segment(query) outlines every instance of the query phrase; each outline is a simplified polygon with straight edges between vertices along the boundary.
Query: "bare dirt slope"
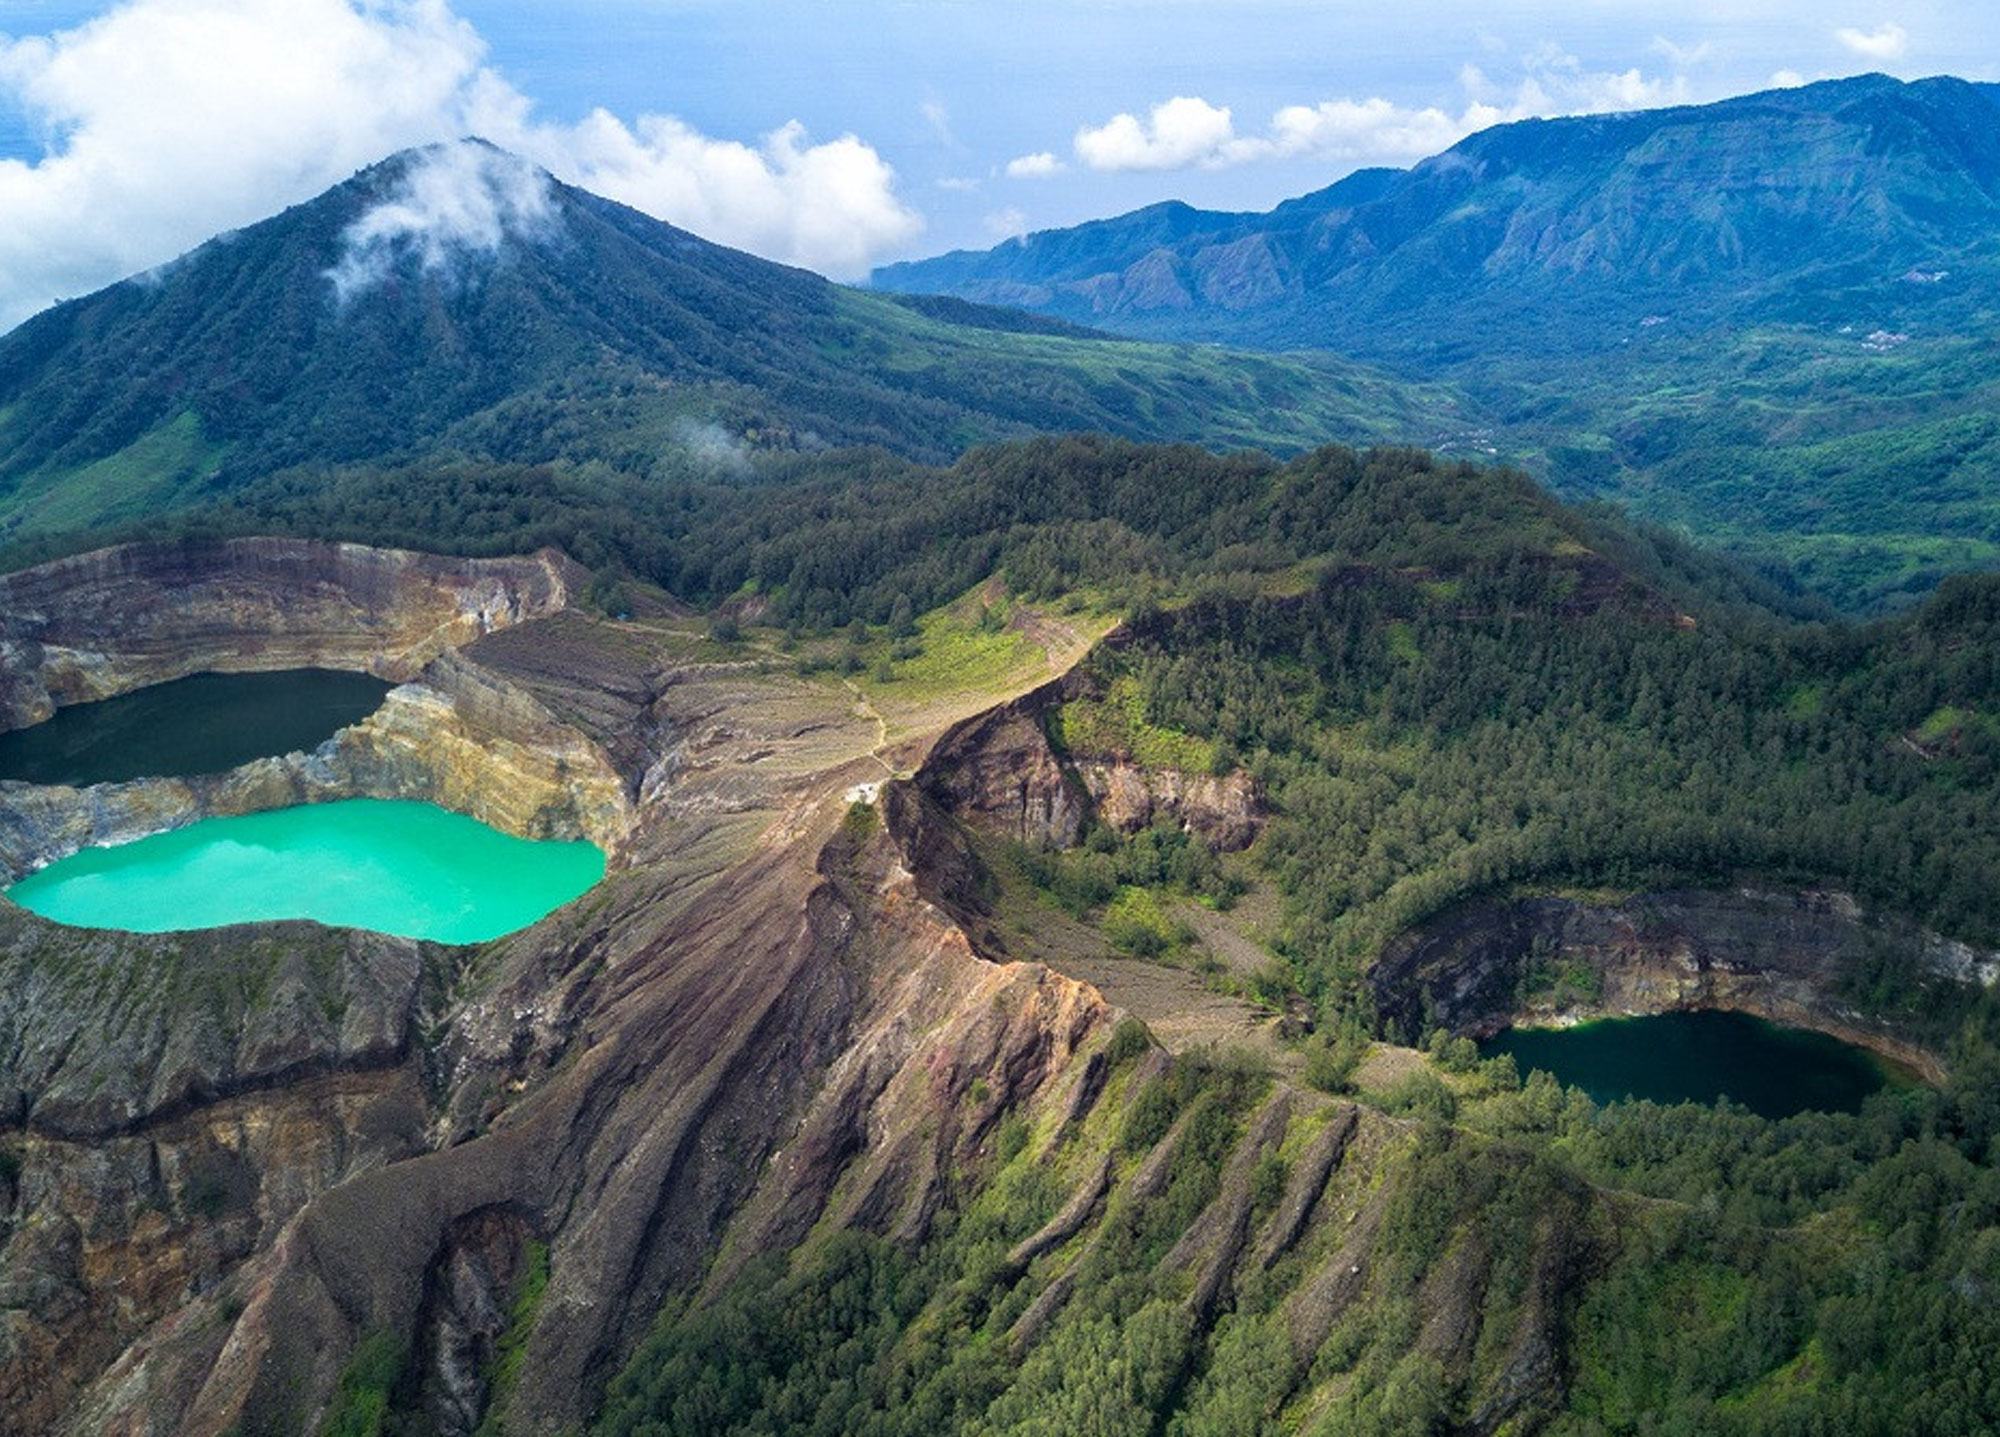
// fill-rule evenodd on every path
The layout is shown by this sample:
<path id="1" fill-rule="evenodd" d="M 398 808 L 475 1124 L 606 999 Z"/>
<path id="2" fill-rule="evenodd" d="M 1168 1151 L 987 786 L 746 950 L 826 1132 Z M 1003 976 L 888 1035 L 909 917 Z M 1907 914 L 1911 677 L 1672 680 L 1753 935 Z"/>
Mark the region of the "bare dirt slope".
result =
<path id="1" fill-rule="evenodd" d="M 550 1277 L 503 1416 L 509 1431 L 549 1431 L 577 1421 L 669 1290 L 699 1278 L 716 1258 L 791 1243 L 827 1216 L 920 1234 L 954 1165 L 975 1156 L 1001 1113 L 1074 1076 L 1071 1054 L 1102 1041 L 1110 1010 L 1096 991 L 1036 964 L 986 962 L 945 912 L 918 894 L 912 796 L 894 790 L 856 809 L 846 794 L 884 776 L 885 723 L 836 678 L 803 679 L 755 655 L 714 663 L 683 624 L 615 624 L 562 610 L 488 637 L 443 662 L 521 696 L 601 755 L 625 786 L 633 816 L 604 885 L 530 929 L 476 951 L 340 939 L 305 923 L 186 939 L 75 933 L 5 909 L 10 962 L 34 980 L 8 995 L 3 1063 L 19 1094 L 0 1178 L 0 1425 L 12 1430 L 180 1432 L 311 1431 L 330 1409 L 355 1352 L 385 1334 L 405 1349 L 440 1430 L 468 1430 L 493 1404 L 491 1353 L 522 1271 L 541 1261 Z M 956 704 L 934 693 L 898 712 L 894 766 L 919 767 L 939 732 L 991 700 L 990 686 Z M 158 1040 L 82 1062 L 60 1035 L 120 1030 L 142 1012 Z M 50 1072 L 86 1093 L 127 1065 L 118 1103 L 50 1101 Z M 1083 651 L 1070 632 L 1059 653 L 1021 667 L 1023 687 Z M 272 976 L 242 984 L 248 953 Z"/>

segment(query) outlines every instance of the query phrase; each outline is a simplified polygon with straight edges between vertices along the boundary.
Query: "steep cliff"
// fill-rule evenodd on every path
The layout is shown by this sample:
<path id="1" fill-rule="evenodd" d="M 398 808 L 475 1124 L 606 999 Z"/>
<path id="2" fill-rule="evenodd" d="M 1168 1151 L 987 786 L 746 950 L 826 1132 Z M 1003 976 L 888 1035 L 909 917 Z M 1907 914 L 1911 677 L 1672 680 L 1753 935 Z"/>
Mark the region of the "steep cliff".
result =
<path id="1" fill-rule="evenodd" d="M 1486 1034 L 1512 1022 L 1547 1023 L 1698 1008 L 1740 1010 L 1870 1047 L 1937 1079 L 1943 1070 L 1922 1035 L 1895 1014 L 1872 1010 L 1855 996 L 1862 974 L 1884 953 L 1898 965 L 1941 981 L 1991 983 L 2000 972 L 2000 955 L 1951 942 L 1893 917 L 1866 913 L 1845 894 L 1762 890 L 1647 892 L 1616 903 L 1547 896 L 1470 903 L 1391 943 L 1369 974 L 1374 1001 L 1384 1018 L 1414 1033 L 1427 1020 L 1457 1030 Z M 1552 976 L 1564 965 L 1579 965 L 1583 982 L 1562 982 Z"/>
<path id="2" fill-rule="evenodd" d="M 1268 813 L 1253 776 L 1239 767 L 1222 774 L 1192 773 L 1170 765 L 1140 763 L 1130 752 L 1111 746 L 1061 754 L 1049 736 L 1051 714 L 1078 698 L 1097 698 L 1096 686 L 1086 675 L 1072 673 L 956 726 L 940 740 L 935 760 L 923 778 L 929 792 L 961 819 L 994 836 L 1052 847 L 1074 845 L 1087 819 L 1094 817 L 1127 834 L 1161 820 L 1181 826 L 1221 851 L 1247 848 L 1262 829 Z"/>
<path id="3" fill-rule="evenodd" d="M 472 560 L 311 541 L 256 538 L 207 543 L 137 544 L 83 554 L 0 577 L 0 730 L 38 722 L 61 705 L 92 700 L 199 672 L 318 667 L 361 669 L 389 679 L 409 679 L 435 656 L 487 633 L 565 607 L 579 571 L 554 551 L 527 558 Z"/>
<path id="4" fill-rule="evenodd" d="M 953 813 L 985 831 L 1016 841 L 1063 847 L 1074 843 L 1088 814 L 1090 799 L 1077 777 L 1065 767 L 1049 742 L 1043 714 L 1071 690 L 1069 680 L 1058 680 L 957 726 L 939 742 L 936 759 L 923 776 L 927 791 Z"/>
<path id="5" fill-rule="evenodd" d="M 1123 756 L 1078 759 L 1075 771 L 1103 821 L 1124 832 L 1135 832 L 1162 818 L 1189 830 L 1220 851 L 1236 851 L 1249 847 L 1261 830 L 1267 815 L 1263 798 L 1251 774 L 1240 768 L 1218 775 L 1171 768 L 1148 769 Z"/>

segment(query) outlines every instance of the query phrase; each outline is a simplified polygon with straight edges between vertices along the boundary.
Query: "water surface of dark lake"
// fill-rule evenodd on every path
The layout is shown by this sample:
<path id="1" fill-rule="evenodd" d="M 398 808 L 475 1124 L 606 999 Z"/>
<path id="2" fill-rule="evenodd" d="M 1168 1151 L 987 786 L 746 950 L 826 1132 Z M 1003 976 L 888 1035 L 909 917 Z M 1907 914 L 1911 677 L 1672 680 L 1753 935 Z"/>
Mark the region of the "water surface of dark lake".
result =
<path id="1" fill-rule="evenodd" d="M 1769 1118 L 1807 1111 L 1858 1112 L 1865 1099 L 1891 1081 L 1887 1068 L 1873 1054 L 1820 1033 L 1782 1027 L 1743 1013 L 1698 1011 L 1600 1021 L 1559 1029 L 1509 1029 L 1479 1045 L 1483 1056 L 1512 1055 L 1524 1078 L 1533 1069 L 1545 1069 L 1566 1086 L 1580 1087 L 1598 1104 L 1634 1098 L 1669 1104 L 1682 1102 L 1713 1103 L 1722 1097 Z"/>
<path id="2" fill-rule="evenodd" d="M 226 771 L 257 758 L 311 750 L 340 729 L 371 715 L 393 684 L 366 674 L 308 668 L 260 673 L 203 673 L 102 701 L 65 707 L 41 725 L 0 734 L 0 778 L 77 787 L 144 777 L 182 777 Z"/>

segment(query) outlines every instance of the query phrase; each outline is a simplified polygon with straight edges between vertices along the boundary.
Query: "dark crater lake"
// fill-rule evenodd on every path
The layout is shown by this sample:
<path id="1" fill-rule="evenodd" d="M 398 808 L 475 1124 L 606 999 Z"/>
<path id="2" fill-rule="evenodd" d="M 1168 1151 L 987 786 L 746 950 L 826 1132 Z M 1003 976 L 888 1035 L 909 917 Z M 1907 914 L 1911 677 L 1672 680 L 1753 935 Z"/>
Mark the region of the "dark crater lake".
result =
<path id="1" fill-rule="evenodd" d="M 373 714 L 393 685 L 370 675 L 310 668 L 260 673 L 206 673 L 142 689 L 114 698 L 62 708 L 44 724 L 0 734 L 0 778 L 76 787 L 148 777 L 182 777 L 226 771 L 254 759 L 313 749 L 336 732 Z"/>
<path id="2" fill-rule="evenodd" d="M 1631 1099 L 1712 1104 L 1723 1098 L 1773 1119 L 1804 1111 L 1858 1112 L 1867 1097 L 1891 1083 L 1891 1073 L 1873 1054 L 1820 1033 L 1782 1027 L 1743 1013 L 1696 1011 L 1592 1022 L 1568 1028 L 1506 1030 L 1480 1045 L 1482 1056 L 1512 1055 L 1523 1076 L 1535 1069 L 1548 1070 L 1561 1084 L 1581 1088 L 1599 1104 Z"/>

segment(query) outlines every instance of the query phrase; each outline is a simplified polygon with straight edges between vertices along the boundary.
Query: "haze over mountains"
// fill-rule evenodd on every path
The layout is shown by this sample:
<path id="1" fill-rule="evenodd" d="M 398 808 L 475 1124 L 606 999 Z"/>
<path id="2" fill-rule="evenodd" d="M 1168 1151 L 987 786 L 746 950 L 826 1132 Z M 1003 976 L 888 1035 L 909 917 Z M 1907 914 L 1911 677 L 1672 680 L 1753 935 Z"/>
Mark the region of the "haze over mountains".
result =
<path id="1" fill-rule="evenodd" d="M 1008 304 L 1146 337 L 1332 351 L 1462 386 L 1493 431 L 1493 444 L 1572 494 L 1606 494 L 1701 533 L 1778 551 L 1846 599 L 1865 604 L 1934 582 L 1937 572 L 2000 560 L 2000 532 L 1985 480 L 2000 472 L 1991 335 L 2000 231 L 2000 87 L 1944 78 L 1909 83 L 1872 75 L 1691 107 L 1496 126 L 1407 171 L 1365 171 L 1260 215 L 1210 214 L 1174 205 L 876 272 L 876 287 Z"/>

